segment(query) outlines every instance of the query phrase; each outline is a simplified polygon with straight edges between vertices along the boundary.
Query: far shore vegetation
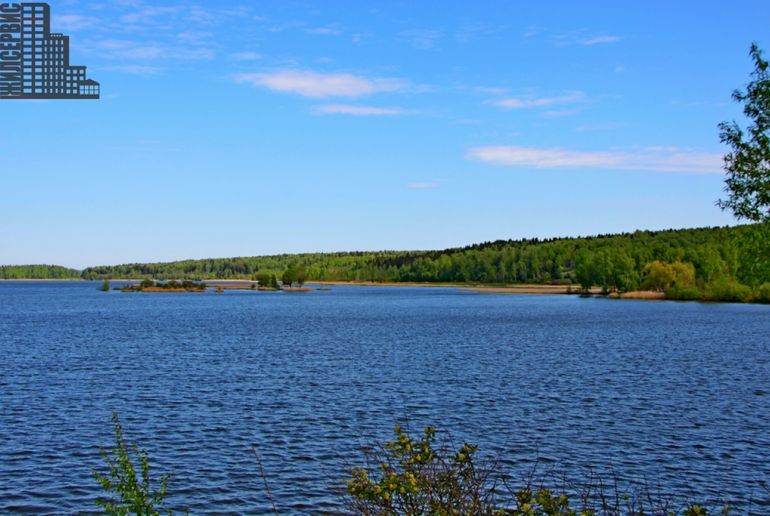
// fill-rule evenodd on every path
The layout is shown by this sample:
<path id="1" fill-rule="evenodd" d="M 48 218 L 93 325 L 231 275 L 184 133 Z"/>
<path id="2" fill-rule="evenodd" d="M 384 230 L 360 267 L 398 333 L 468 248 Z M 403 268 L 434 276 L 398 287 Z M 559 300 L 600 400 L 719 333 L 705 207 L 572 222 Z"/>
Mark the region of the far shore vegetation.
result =
<path id="1" fill-rule="evenodd" d="M 4 266 L 0 265 L 0 279 L 5 280 L 78 280 L 82 279 L 82 273 L 78 270 L 55 265 L 24 265 Z"/>
<path id="2" fill-rule="evenodd" d="M 519 285 L 550 285 L 574 293 L 624 294 L 642 290 L 659 294 L 668 299 L 770 303 L 770 222 L 742 226 L 656 231 L 649 231 L 578 238 L 503 240 L 438 251 L 396 251 L 298 254 L 93 267 L 80 271 L 50 266 L 17 266 L 0 268 L 0 279 L 30 279 L 141 280 L 197 282 L 223 280 L 239 280 L 255 282 L 259 290 L 300 287 L 308 281 L 437 284 L 502 286 Z"/>

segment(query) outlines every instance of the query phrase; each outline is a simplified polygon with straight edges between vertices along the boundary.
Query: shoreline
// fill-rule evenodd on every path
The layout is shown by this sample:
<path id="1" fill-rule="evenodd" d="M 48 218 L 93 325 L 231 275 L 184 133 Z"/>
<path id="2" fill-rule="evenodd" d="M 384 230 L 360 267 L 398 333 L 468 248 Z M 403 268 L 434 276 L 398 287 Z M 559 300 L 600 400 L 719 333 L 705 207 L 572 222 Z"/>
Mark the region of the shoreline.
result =
<path id="1" fill-rule="evenodd" d="M 488 294 L 538 294 L 561 295 L 578 295 L 584 293 L 575 285 L 526 284 L 506 285 L 487 285 L 475 283 L 433 283 L 411 282 L 382 282 L 360 281 L 310 281 L 306 283 L 317 285 L 394 287 L 417 287 L 454 288 L 461 291 Z M 598 294 L 602 292 L 601 288 L 594 287 L 589 290 L 588 294 Z"/>
<path id="2" fill-rule="evenodd" d="M 463 292 L 482 294 L 564 295 L 593 296 L 606 297 L 610 299 L 652 301 L 659 301 L 670 300 L 664 292 L 639 290 L 619 293 L 619 292 L 604 293 L 600 287 L 593 287 L 586 292 L 582 290 L 576 285 L 520 284 L 487 285 L 478 283 L 424 282 L 377 282 L 361 280 L 309 280 L 305 284 L 319 287 L 334 286 L 423 288 L 451 288 Z M 202 281 L 208 286 L 206 290 L 213 289 L 218 291 L 235 290 L 276 291 L 276 289 L 261 287 L 251 288 L 257 282 L 247 279 L 215 279 Z M 0 279 L 0 282 L 38 283 L 53 282 L 90 282 L 95 283 L 102 280 L 87 280 L 74 278 L 72 279 Z M 140 279 L 130 279 L 121 278 L 108 280 L 111 282 L 124 283 L 140 282 Z M 295 287 L 281 290 L 288 292 L 307 292 L 315 289 L 305 288 L 299 289 Z M 175 292 L 168 289 L 158 289 L 157 292 Z M 720 302 L 718 301 L 691 300 L 701 302 Z"/>

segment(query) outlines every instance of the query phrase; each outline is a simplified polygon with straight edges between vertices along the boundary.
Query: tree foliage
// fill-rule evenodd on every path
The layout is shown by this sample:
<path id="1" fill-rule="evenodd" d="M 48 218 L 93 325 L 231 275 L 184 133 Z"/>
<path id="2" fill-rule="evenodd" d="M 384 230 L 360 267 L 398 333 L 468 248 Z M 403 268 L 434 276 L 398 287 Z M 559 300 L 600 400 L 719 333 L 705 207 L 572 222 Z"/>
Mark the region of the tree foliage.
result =
<path id="1" fill-rule="evenodd" d="M 731 96 L 735 101 L 743 104 L 743 111 L 750 124 L 743 130 L 736 121 L 723 122 L 719 125 L 721 141 L 732 149 L 723 157 L 727 174 L 725 189 L 728 195 L 726 199 L 718 201 L 719 207 L 732 211 L 737 218 L 753 221 L 770 221 L 770 75 L 768 65 L 758 45 L 751 44 L 750 55 L 754 63 L 754 70 L 751 74 L 752 79 L 748 84 L 745 91 L 735 90 Z"/>
<path id="2" fill-rule="evenodd" d="M 738 236 L 748 231 L 749 226 L 729 228 L 711 228 L 659 231 L 638 231 L 633 233 L 577 238 L 502 240 L 436 251 L 393 251 L 282 255 L 194 260 L 164 263 L 131 264 L 88 268 L 83 271 L 83 279 L 123 278 L 136 279 L 256 279 L 258 275 L 282 277 L 289 270 L 286 280 L 296 283 L 301 271 L 308 280 L 395 282 L 442 282 L 503 284 L 537 283 L 583 284 L 604 287 L 608 290 L 630 290 L 639 286 L 645 265 L 655 260 L 692 263 L 699 277 L 703 274 L 736 274 L 741 262 L 736 242 Z"/>
<path id="3" fill-rule="evenodd" d="M 408 515 L 431 514 L 455 515 L 466 514 L 493 514 L 495 510 L 492 485 L 489 484 L 487 473 L 473 462 L 477 447 L 466 443 L 455 453 L 435 449 L 435 428 L 427 427 L 420 439 L 413 439 L 397 425 L 395 429 L 395 439 L 385 446 L 377 464 L 379 472 L 372 478 L 366 468 L 354 468 L 347 486 L 349 508 L 356 514 L 403 514 Z"/>
<path id="4" fill-rule="evenodd" d="M 660 291 L 665 291 L 672 288 L 683 289 L 688 288 L 693 286 L 695 282 L 695 269 L 692 264 L 679 262 L 669 263 L 659 261 L 655 261 L 648 264 L 645 268 L 645 279 L 643 285 L 646 289 Z"/>
<path id="5" fill-rule="evenodd" d="M 148 456 L 144 450 L 138 449 L 135 445 L 130 447 L 124 439 L 122 427 L 118 415 L 113 413 L 112 418 L 114 426 L 115 440 L 115 448 L 109 451 L 102 449 L 101 453 L 109 469 L 108 473 L 104 475 L 98 472 L 93 473 L 95 479 L 110 498 L 97 500 L 97 506 L 103 509 L 108 515 L 122 516 L 133 514 L 149 516 L 158 516 L 163 509 L 164 501 L 167 491 L 170 475 L 162 475 L 158 481 L 159 487 L 154 490 L 150 475 L 150 468 Z M 134 462 L 138 462 L 139 472 Z"/>

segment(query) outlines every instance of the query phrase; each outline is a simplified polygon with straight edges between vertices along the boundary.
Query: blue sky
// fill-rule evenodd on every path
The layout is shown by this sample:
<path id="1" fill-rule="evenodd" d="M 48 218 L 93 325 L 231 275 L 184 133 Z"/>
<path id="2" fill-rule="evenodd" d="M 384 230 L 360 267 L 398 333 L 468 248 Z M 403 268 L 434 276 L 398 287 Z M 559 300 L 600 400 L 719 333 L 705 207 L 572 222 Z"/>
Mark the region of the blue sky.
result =
<path id="1" fill-rule="evenodd" d="M 87 65 L 89 76 L 101 82 L 101 101 L 0 101 L 0 263 L 54 263 L 73 266 L 312 251 L 442 248 L 501 238 L 568 236 L 651 229 L 734 224 L 734 219 L 714 206 L 724 187 L 717 123 L 742 116 L 729 93 L 749 81 L 751 41 L 770 50 L 770 2 L 732 2 L 443 2 L 180 2 L 107 1 L 52 1 L 52 30 L 71 35 L 71 63 Z"/>

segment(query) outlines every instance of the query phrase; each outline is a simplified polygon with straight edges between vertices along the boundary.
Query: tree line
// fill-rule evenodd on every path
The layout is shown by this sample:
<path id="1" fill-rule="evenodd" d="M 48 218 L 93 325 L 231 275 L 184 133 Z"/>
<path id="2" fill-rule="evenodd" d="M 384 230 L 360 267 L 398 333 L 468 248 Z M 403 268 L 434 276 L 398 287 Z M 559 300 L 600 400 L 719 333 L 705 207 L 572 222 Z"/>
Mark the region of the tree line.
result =
<path id="1" fill-rule="evenodd" d="M 10 280 L 17 279 L 81 279 L 81 272 L 77 270 L 55 265 L 19 265 L 17 266 L 0 266 L 0 279 Z"/>
<path id="2" fill-rule="evenodd" d="M 0 279 L 81 279 L 92 280 L 116 279 L 193 280 L 238 279 L 256 281 L 269 287 L 279 278 L 285 283 L 303 283 L 310 280 L 327 281 L 416 282 L 439 283 L 516 284 L 528 283 L 573 285 L 577 288 L 599 287 L 608 292 L 621 292 L 642 289 L 669 291 L 678 298 L 698 298 L 697 292 L 735 290 L 742 286 L 755 290 L 770 282 L 770 230 L 766 223 L 740 226 L 657 231 L 642 231 L 575 238 L 501 240 L 436 251 L 397 251 L 289 254 L 266 256 L 189 260 L 163 263 L 140 263 L 86 268 L 81 272 L 63 267 L 38 265 L 0 267 Z M 745 290 L 736 298 L 747 297 Z"/>
<path id="3" fill-rule="evenodd" d="M 395 251 L 304 254 L 193 260 L 164 263 L 131 264 L 88 268 L 81 273 L 84 279 L 124 278 L 129 279 L 234 279 L 255 280 L 267 277 L 300 276 L 302 280 L 343 281 L 515 284 L 529 283 L 575 285 L 585 288 L 598 286 L 607 291 L 629 291 L 645 287 L 656 289 L 647 281 L 653 263 L 686 264 L 693 269 L 692 280 L 678 286 L 696 287 L 728 281 L 756 287 L 770 280 L 770 265 L 760 246 L 768 241 L 765 224 L 743 226 L 657 231 L 648 231 L 577 238 L 502 240 L 437 251 Z"/>

